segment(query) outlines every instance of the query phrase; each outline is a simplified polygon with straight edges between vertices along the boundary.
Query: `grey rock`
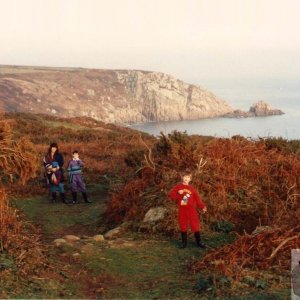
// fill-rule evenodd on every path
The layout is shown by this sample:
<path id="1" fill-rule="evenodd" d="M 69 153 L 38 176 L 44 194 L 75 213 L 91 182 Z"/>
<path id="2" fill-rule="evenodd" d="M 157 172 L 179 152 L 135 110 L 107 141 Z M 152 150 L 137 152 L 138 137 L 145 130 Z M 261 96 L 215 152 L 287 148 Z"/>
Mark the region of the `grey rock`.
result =
<path id="1" fill-rule="evenodd" d="M 165 207 L 159 206 L 160 207 L 155 207 L 148 210 L 148 211 L 145 215 L 144 219 L 143 220 L 144 223 L 149 223 L 156 222 L 163 219 L 167 210 Z"/>

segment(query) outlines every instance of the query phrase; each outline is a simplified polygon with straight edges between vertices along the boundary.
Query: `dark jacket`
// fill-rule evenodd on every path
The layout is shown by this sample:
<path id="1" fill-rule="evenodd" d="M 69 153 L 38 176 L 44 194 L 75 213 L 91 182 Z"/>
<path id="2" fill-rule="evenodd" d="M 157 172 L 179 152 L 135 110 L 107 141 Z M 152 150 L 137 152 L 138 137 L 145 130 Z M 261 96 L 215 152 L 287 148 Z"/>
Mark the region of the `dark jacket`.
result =
<path id="1" fill-rule="evenodd" d="M 56 152 L 52 160 L 51 156 L 48 154 L 47 153 L 45 157 L 44 158 L 44 166 L 45 166 L 52 163 L 54 161 L 56 161 L 59 165 L 60 169 L 62 169 L 64 163 L 64 159 L 62 154 L 58 152 L 57 154 Z"/>

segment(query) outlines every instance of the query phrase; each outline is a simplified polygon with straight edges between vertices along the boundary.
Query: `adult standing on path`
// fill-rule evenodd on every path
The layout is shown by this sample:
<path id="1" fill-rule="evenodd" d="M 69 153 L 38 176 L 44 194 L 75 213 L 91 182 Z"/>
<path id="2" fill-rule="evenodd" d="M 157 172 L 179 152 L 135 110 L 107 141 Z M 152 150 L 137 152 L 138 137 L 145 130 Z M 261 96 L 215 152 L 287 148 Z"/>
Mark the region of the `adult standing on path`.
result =
<path id="1" fill-rule="evenodd" d="M 63 203 L 67 203 L 65 199 L 65 193 L 63 181 L 63 170 L 62 168 L 64 163 L 64 159 L 62 154 L 59 151 L 57 143 L 51 143 L 43 161 L 46 172 L 46 176 L 47 182 L 50 187 L 50 191 L 52 196 L 52 202 L 54 203 L 56 200 L 56 194 L 57 190 L 60 193 L 61 199 Z"/>

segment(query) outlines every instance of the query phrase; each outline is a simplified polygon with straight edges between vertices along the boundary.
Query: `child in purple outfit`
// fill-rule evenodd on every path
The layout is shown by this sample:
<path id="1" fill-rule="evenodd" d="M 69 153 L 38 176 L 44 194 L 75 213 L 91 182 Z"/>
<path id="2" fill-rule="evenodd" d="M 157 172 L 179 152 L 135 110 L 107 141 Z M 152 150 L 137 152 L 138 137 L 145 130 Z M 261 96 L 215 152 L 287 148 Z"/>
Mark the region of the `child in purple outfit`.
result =
<path id="1" fill-rule="evenodd" d="M 79 190 L 82 194 L 83 198 L 86 203 L 90 203 L 92 202 L 88 200 L 86 192 L 86 188 L 81 174 L 82 172 L 83 163 L 81 159 L 79 159 L 79 154 L 77 150 L 73 151 L 73 156 L 72 160 L 69 161 L 67 170 L 68 172 L 69 177 L 69 181 L 71 185 L 72 194 L 73 200 L 73 204 L 79 203 L 77 201 L 77 190 Z"/>

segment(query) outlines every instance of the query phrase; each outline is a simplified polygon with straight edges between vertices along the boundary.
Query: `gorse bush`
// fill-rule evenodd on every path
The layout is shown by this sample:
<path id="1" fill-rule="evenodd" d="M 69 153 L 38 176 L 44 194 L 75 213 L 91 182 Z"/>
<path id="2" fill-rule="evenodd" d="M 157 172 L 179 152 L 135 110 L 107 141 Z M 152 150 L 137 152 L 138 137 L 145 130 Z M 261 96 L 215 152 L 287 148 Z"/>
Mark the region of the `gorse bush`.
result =
<path id="1" fill-rule="evenodd" d="M 264 140 L 256 141 L 251 141 L 244 138 L 204 140 L 200 137 L 190 137 L 183 133 L 175 132 L 166 136 L 162 134 L 154 145 L 151 152 L 145 147 L 144 151 L 149 154 L 142 159 L 140 154 L 137 158 L 135 151 L 127 156 L 136 159 L 136 165 L 131 161 L 130 165 L 138 172 L 123 190 L 113 195 L 113 201 L 108 205 L 108 218 L 114 220 L 116 215 L 120 221 L 130 221 L 142 220 L 147 208 L 158 206 L 158 201 L 167 207 L 171 201 L 165 197 L 171 186 L 180 180 L 180 172 L 186 168 L 191 169 L 194 174 L 192 183 L 201 193 L 208 208 L 209 213 L 203 216 L 204 226 L 211 227 L 215 222 L 226 221 L 235 225 L 236 230 L 250 232 L 260 225 L 275 225 L 296 222 L 298 213 L 300 164 L 299 156 L 294 153 L 286 153 L 274 148 L 270 149 Z M 171 224 L 176 224 L 168 218 L 176 218 L 176 214 L 170 214 L 162 221 Z M 146 188 L 151 189 L 151 193 L 155 193 L 156 197 L 151 198 Z M 176 233 L 176 227 L 167 229 Z"/>
<path id="2" fill-rule="evenodd" d="M 0 226 L 1 224 L 0 231 L 0 251 L 2 252 L 6 250 L 8 250 L 8 245 L 11 238 L 14 237 L 18 234 L 20 234 L 20 230 L 21 224 L 17 219 L 15 211 L 10 207 L 9 207 L 5 192 L 3 188 L 1 188 L 0 191 Z"/>
<path id="3" fill-rule="evenodd" d="M 129 164 L 136 172 L 125 186 L 114 193 L 107 209 L 107 217 L 111 222 L 120 223 L 124 222 L 134 230 L 140 230 L 174 236 L 178 234 L 177 213 L 176 205 L 167 198 L 167 193 L 174 184 L 180 180 L 180 174 L 183 169 L 188 168 L 194 172 L 192 185 L 198 189 L 209 210 L 202 218 L 203 226 L 206 230 L 210 229 L 227 233 L 235 229 L 237 237 L 234 243 L 212 251 L 205 256 L 203 260 L 195 261 L 190 265 L 193 272 L 201 272 L 206 271 L 214 276 L 224 276 L 238 281 L 246 275 L 249 269 L 255 269 L 264 270 L 271 267 L 288 270 L 290 266 L 290 249 L 300 248 L 299 223 L 300 209 L 299 205 L 300 195 L 300 159 L 297 141 L 287 141 L 280 139 L 262 139 L 255 141 L 240 137 L 229 139 L 216 138 L 212 139 L 188 136 L 184 133 L 175 132 L 168 135 L 162 134 L 152 147 L 143 147 L 146 154 L 143 159 L 132 152 L 131 158 L 136 157 L 137 164 Z M 168 209 L 163 220 L 147 226 L 143 223 L 143 219 L 149 208 L 163 206 Z M 269 229 L 256 234 L 252 233 L 256 227 Z"/>
<path id="4" fill-rule="evenodd" d="M 293 140 L 289 141 L 285 139 L 281 138 L 264 138 L 266 139 L 261 139 L 265 142 L 267 149 L 277 149 L 286 153 L 295 153 L 295 154 L 300 152 L 300 141 L 298 140 Z"/>
<path id="5" fill-rule="evenodd" d="M 13 138 L 11 124 L 15 123 L 7 120 L 0 120 L 0 169 L 1 167 L 0 179 L 0 252 L 8 254 L 15 259 L 15 264 L 24 273 L 33 271 L 41 261 L 42 257 L 39 236 L 31 230 L 29 233 L 24 223 L 18 218 L 17 211 L 10 206 L 7 198 L 3 184 L 8 180 L 11 185 L 15 187 L 20 184 L 24 185 L 27 181 L 36 176 L 36 171 L 38 167 L 36 153 L 33 144 L 26 138 L 20 138 L 17 143 Z"/>

